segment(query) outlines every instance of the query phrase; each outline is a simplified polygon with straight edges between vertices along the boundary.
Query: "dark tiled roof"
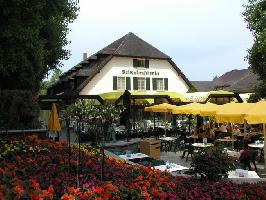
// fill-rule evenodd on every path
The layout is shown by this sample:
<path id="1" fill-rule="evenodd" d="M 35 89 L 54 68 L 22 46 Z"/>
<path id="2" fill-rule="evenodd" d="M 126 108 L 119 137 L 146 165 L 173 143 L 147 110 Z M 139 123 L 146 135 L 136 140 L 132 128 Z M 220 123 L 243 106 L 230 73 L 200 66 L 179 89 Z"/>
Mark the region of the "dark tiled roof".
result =
<path id="1" fill-rule="evenodd" d="M 206 92 L 214 90 L 214 86 L 212 81 L 191 81 L 192 85 L 200 92 Z"/>
<path id="2" fill-rule="evenodd" d="M 59 87 L 61 83 L 69 80 L 73 80 L 76 77 L 81 77 L 85 78 L 83 82 L 74 89 L 73 93 L 79 93 L 89 82 L 111 59 L 113 56 L 117 56 L 136 57 L 145 58 L 164 59 L 169 61 L 169 62 L 177 72 L 184 80 L 189 87 L 192 87 L 192 84 L 190 82 L 182 72 L 171 59 L 171 58 L 148 43 L 141 39 L 137 36 L 130 32 L 126 35 L 112 43 L 95 54 L 91 56 L 86 60 L 79 63 L 66 72 L 60 76 L 60 80 L 56 84 L 51 87 L 56 89 L 61 87 Z M 54 93 L 59 93 L 64 91 L 57 91 Z M 52 89 L 49 91 L 53 91 Z"/>
<path id="3" fill-rule="evenodd" d="M 241 93 L 248 92 L 254 92 L 254 87 L 259 84 L 258 76 L 253 73 L 249 70 L 248 70 L 247 74 L 238 81 L 230 86 L 229 89 L 229 90 Z"/>
<path id="4" fill-rule="evenodd" d="M 150 58 L 166 59 L 170 59 L 170 57 L 140 38 L 131 32 L 126 35 L 112 43 L 98 52 L 97 54 L 110 54 L 118 56 L 143 57 Z"/>
<path id="5" fill-rule="evenodd" d="M 240 70 L 234 70 L 227 72 L 214 81 L 192 81 L 192 83 L 198 91 L 202 92 L 220 89 L 231 91 L 239 93 L 245 93 L 254 92 L 254 87 L 259 83 L 258 78 L 258 76 L 256 75 L 248 69 L 242 69 Z"/>

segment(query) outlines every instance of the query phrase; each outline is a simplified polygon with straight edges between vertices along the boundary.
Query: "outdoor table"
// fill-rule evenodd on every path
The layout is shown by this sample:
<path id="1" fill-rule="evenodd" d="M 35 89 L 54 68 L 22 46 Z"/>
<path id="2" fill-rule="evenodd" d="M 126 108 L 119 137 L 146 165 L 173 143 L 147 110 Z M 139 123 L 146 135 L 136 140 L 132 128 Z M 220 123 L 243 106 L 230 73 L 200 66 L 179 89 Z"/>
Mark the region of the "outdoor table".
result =
<path id="1" fill-rule="evenodd" d="M 242 177 L 238 177 L 240 176 L 236 174 L 236 171 L 230 171 L 226 174 L 228 174 L 228 178 L 232 179 L 233 178 L 245 179 L 256 178 L 260 178 L 256 172 L 254 171 L 248 171 L 247 176 Z"/>
<path id="2" fill-rule="evenodd" d="M 156 128 L 160 128 L 166 130 L 164 129 L 168 130 L 171 130 L 173 128 L 171 126 L 167 126 L 165 129 L 165 126 L 161 125 L 157 126 L 156 127 Z"/>
<path id="3" fill-rule="evenodd" d="M 167 168 L 167 165 L 162 165 L 156 166 L 153 168 L 163 171 L 174 172 L 178 171 L 179 173 L 183 170 L 186 170 L 190 168 L 188 168 L 174 163 L 170 163 Z"/>
<path id="4" fill-rule="evenodd" d="M 252 143 L 247 145 L 252 148 L 256 148 L 263 149 L 264 147 L 264 143 L 258 143 L 260 144 Z"/>
<path id="5" fill-rule="evenodd" d="M 176 140 L 178 138 L 176 137 L 161 137 L 158 139 L 168 142 L 172 142 Z"/>
<path id="6" fill-rule="evenodd" d="M 194 134 L 186 137 L 186 138 L 190 139 L 191 137 L 194 141 L 195 144 L 196 140 L 197 138 L 198 140 L 199 136 Z"/>
<path id="7" fill-rule="evenodd" d="M 240 152 L 238 152 L 230 150 L 226 150 L 226 153 L 229 155 L 227 156 L 239 158 L 240 154 Z"/>
<path id="8" fill-rule="evenodd" d="M 230 138 L 229 138 L 219 138 L 221 139 L 217 139 L 217 141 L 222 142 L 230 143 L 228 142 L 230 142 L 232 146 L 232 149 L 234 149 L 234 142 L 238 140 Z"/>
<path id="9" fill-rule="evenodd" d="M 131 153 L 133 154 L 123 155 L 119 155 L 119 157 L 125 160 L 132 161 L 130 160 L 139 159 L 150 157 L 148 155 L 141 153 Z"/>
<path id="10" fill-rule="evenodd" d="M 258 143 L 260 144 L 254 143 L 250 143 L 252 144 L 248 144 L 249 147 L 259 149 L 260 151 L 259 161 L 262 161 L 263 157 L 263 153 L 264 143 Z"/>
<path id="11" fill-rule="evenodd" d="M 207 144 L 201 143 L 193 143 L 192 145 L 195 147 L 205 148 L 215 146 L 211 143 L 205 143 Z"/>
<path id="12" fill-rule="evenodd" d="M 160 141 L 167 143 L 169 146 L 169 152 L 171 149 L 174 141 L 177 140 L 177 137 L 162 137 L 158 139 L 162 140 Z"/>

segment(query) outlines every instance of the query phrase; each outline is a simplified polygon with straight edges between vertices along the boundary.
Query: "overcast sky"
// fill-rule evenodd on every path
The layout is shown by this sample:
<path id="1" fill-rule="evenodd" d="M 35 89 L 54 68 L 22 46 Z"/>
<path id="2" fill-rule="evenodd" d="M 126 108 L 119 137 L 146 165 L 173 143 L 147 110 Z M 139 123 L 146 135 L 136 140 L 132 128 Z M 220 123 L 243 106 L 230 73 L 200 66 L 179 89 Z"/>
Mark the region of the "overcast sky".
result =
<path id="1" fill-rule="evenodd" d="M 248 29 L 241 14 L 244 10 L 243 5 L 247 3 L 247 0 L 93 0 L 79 0 L 80 9 L 78 18 L 70 26 L 71 31 L 67 37 L 72 43 L 66 48 L 71 50 L 71 56 L 69 60 L 63 62 L 65 66 L 62 71 L 65 71 L 82 60 L 82 53 L 86 52 L 90 55 L 96 52 L 129 32 L 132 32 L 171 57 L 176 64 L 190 80 L 211 80 L 216 75 L 221 75 L 225 72 L 235 69 L 240 69 L 247 68 L 248 64 L 244 59 L 247 53 L 247 49 L 251 47 L 253 42 L 252 36 Z"/>

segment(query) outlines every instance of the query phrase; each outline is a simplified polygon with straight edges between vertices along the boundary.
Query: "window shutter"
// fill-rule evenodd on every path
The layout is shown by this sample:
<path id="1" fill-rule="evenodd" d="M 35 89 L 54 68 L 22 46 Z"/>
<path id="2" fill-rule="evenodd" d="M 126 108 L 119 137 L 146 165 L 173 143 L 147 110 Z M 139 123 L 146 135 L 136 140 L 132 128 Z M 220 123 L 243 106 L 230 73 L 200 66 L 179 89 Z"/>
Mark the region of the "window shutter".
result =
<path id="1" fill-rule="evenodd" d="M 146 78 L 146 90 L 150 90 L 150 78 Z"/>
<path id="2" fill-rule="evenodd" d="M 153 84 L 153 90 L 157 90 L 156 79 L 157 78 L 153 78 L 152 80 Z"/>
<path id="3" fill-rule="evenodd" d="M 149 68 L 149 60 L 147 58 L 145 61 L 145 68 Z"/>
<path id="4" fill-rule="evenodd" d="M 131 81 L 130 77 L 126 77 L 126 90 L 131 90 Z"/>
<path id="5" fill-rule="evenodd" d="M 164 78 L 164 90 L 168 90 L 168 78 Z"/>
<path id="6" fill-rule="evenodd" d="M 133 77 L 133 90 L 138 90 L 138 81 L 137 77 Z"/>
<path id="7" fill-rule="evenodd" d="M 138 67 L 138 60 L 137 59 L 133 59 L 133 67 Z"/>
<path id="8" fill-rule="evenodd" d="M 117 76 L 113 76 L 113 90 L 117 90 Z"/>

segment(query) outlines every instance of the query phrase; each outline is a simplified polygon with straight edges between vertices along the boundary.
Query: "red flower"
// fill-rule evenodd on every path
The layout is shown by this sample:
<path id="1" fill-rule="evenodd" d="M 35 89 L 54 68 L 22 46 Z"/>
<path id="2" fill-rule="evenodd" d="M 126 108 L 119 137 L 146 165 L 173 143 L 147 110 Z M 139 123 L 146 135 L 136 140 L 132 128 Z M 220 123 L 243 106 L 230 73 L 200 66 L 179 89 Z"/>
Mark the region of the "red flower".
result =
<path id="1" fill-rule="evenodd" d="M 24 190 L 23 186 L 19 185 L 18 185 L 13 188 L 13 192 L 20 198 L 24 195 Z"/>

